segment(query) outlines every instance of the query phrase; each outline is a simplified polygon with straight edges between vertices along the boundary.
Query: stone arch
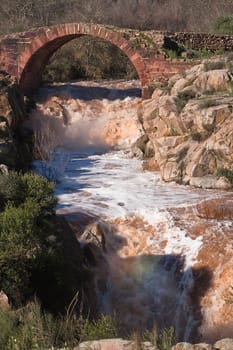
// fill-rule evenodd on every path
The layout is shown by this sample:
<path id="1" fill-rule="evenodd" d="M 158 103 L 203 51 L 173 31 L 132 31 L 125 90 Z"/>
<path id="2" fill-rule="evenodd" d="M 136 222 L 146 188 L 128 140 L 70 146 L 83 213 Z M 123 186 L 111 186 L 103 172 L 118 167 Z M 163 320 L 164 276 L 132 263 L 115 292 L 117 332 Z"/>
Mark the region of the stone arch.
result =
<path id="1" fill-rule="evenodd" d="M 130 41 L 124 38 L 122 34 L 113 30 L 100 25 L 76 23 L 70 24 L 59 25 L 48 28 L 41 28 L 34 30 L 32 39 L 30 42 L 20 54 L 18 58 L 18 78 L 20 86 L 25 93 L 29 93 L 40 85 L 43 70 L 46 64 L 53 53 L 66 43 L 82 35 L 88 35 L 97 37 L 105 40 L 118 47 L 129 59 L 134 66 L 141 82 L 142 88 L 146 83 L 147 81 L 145 64 L 142 56 L 130 46 Z"/>

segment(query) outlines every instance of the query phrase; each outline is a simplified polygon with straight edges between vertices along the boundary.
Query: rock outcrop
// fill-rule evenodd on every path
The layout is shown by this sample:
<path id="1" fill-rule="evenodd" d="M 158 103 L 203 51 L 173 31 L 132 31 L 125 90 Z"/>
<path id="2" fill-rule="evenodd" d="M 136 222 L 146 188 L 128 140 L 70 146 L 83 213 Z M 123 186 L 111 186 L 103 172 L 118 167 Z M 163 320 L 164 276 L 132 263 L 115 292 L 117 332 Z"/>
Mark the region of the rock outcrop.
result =
<path id="1" fill-rule="evenodd" d="M 153 159 L 161 172 L 161 176 L 164 181 L 172 181 L 204 188 L 228 189 L 232 188 L 232 178 L 226 175 L 225 168 L 230 175 L 233 168 L 233 96 L 232 91 L 233 83 L 230 63 L 225 58 L 220 61 L 207 61 L 188 70 L 184 74 L 173 76 L 168 82 L 167 86 L 156 88 L 151 99 L 143 102 L 140 116 L 145 132 L 154 151 Z M 225 69 L 215 69 L 221 66 Z"/>
<path id="2" fill-rule="evenodd" d="M 0 74 L 0 166 L 0 171 L 7 171 L 8 168 L 13 169 L 23 167 L 28 160 L 31 160 L 29 146 L 24 142 L 20 133 L 20 125 L 22 121 L 26 119 L 29 106 L 29 102 L 25 99 L 18 86 L 16 80 L 6 73 L 1 71 Z"/>
<path id="3" fill-rule="evenodd" d="M 85 349 L 94 350 L 133 350 L 137 349 L 152 350 L 160 350 L 156 345 L 152 345 L 150 342 L 146 342 L 138 344 L 131 340 L 115 339 L 103 339 L 105 340 L 94 341 L 90 341 L 82 343 L 77 347 L 76 346 L 75 350 L 87 350 Z M 233 339 L 226 338 L 218 341 L 213 345 L 205 343 L 192 344 L 185 342 L 179 343 L 171 347 L 171 350 L 233 350 Z"/>

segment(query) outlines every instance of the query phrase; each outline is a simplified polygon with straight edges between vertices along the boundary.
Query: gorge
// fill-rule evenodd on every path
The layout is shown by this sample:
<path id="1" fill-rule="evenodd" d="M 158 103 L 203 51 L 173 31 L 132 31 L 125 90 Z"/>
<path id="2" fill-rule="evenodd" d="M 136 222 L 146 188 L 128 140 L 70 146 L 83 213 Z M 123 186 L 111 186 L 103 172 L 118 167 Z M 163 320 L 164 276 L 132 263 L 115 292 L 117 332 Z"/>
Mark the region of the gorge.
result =
<path id="1" fill-rule="evenodd" d="M 166 97 L 166 91 L 163 86 L 156 89 L 151 100 L 141 102 L 140 87 L 136 81 L 129 82 L 83 82 L 62 84 L 42 88 L 37 96 L 37 109 L 33 111 L 26 126 L 34 129 L 37 141 L 36 154 L 45 159 L 52 155 L 54 159 L 47 162 L 37 162 L 36 168 L 52 179 L 58 180 L 56 190 L 59 200 L 57 214 L 65 215 L 82 245 L 88 246 L 97 267 L 95 283 L 99 312 L 115 315 L 120 323 L 122 337 L 135 330 L 152 329 L 155 323 L 159 330 L 173 326 L 177 334 L 177 340 L 194 342 L 203 341 L 212 343 L 221 338 L 232 336 L 232 305 L 227 303 L 232 283 L 232 191 L 221 191 L 233 188 L 227 178 L 215 176 L 211 169 L 216 168 L 216 161 L 232 170 L 232 122 L 231 97 L 224 95 L 224 104 L 219 103 L 213 111 L 208 110 L 205 125 L 214 122 L 214 127 L 206 134 L 206 129 L 201 126 L 196 130 L 194 122 L 189 132 L 180 121 L 171 97 Z M 189 152 L 187 148 L 181 159 L 180 152 L 190 144 L 195 144 L 191 148 L 199 147 L 212 138 L 219 130 L 219 126 L 227 128 L 228 137 L 222 136 L 228 142 L 224 160 L 217 152 L 214 161 L 207 156 L 201 161 L 194 159 L 199 170 L 188 179 L 185 173 L 185 159 Z M 195 80 L 201 73 L 201 68 L 187 72 L 188 80 L 183 76 L 171 79 L 172 88 L 177 95 L 185 87 L 192 102 L 203 83 L 195 84 Z M 161 181 L 159 173 L 143 170 L 142 163 L 144 157 L 144 169 L 162 171 L 172 159 L 175 169 L 161 172 L 164 181 L 174 181 L 185 184 L 210 175 L 212 185 L 202 186 L 199 179 L 198 187 L 214 187 L 206 190 Z M 220 83 L 206 83 L 206 90 L 222 91 L 226 93 L 229 81 L 227 73 L 218 71 Z M 193 134 L 199 132 L 199 140 L 193 140 Z M 174 154 L 178 156 L 178 161 L 173 160 Z M 222 188 L 215 185 L 220 180 Z M 182 176 L 179 172 L 182 160 Z M 215 77 L 218 72 L 213 70 Z"/>

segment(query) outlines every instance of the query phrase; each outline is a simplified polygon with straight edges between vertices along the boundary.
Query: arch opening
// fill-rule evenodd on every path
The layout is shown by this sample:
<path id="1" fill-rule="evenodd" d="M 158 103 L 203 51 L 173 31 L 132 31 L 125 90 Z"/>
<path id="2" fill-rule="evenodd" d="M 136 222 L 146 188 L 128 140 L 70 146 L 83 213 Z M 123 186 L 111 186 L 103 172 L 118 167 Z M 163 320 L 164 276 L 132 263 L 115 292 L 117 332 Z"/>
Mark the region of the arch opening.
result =
<path id="1" fill-rule="evenodd" d="M 49 82 L 65 82 L 79 79 L 86 80 L 119 79 L 130 80 L 139 78 L 135 68 L 132 63 L 122 50 L 105 40 L 87 35 L 83 35 L 70 41 L 58 49 L 50 58 L 42 74 L 42 81 Z"/>
<path id="2" fill-rule="evenodd" d="M 21 75 L 19 81 L 21 88 L 26 94 L 30 95 L 32 91 L 39 87 L 43 80 L 43 71 L 47 81 L 53 76 L 53 69 L 59 62 L 58 57 L 61 57 L 64 52 L 63 59 L 67 61 L 72 60 L 75 56 L 78 64 L 75 68 L 75 62 L 71 63 L 70 66 L 75 79 L 82 78 L 88 79 L 111 78 L 137 78 L 141 79 L 143 68 L 138 63 L 138 57 L 134 60 L 135 52 L 132 52 L 127 46 L 123 45 L 123 49 L 111 40 L 104 39 L 94 35 L 82 33 L 77 33 L 73 34 L 68 34 L 56 37 L 51 40 L 43 40 L 37 38 L 39 43 L 36 48 L 35 42 L 37 43 L 36 39 L 26 53 L 21 55 Z M 84 50 L 82 53 L 79 47 L 84 46 Z M 95 53 L 95 65 L 91 61 L 93 59 Z M 51 62 L 55 65 L 51 70 Z M 72 47 L 71 54 L 67 51 Z M 104 61 L 108 63 L 104 68 Z M 87 62 L 82 62 L 84 57 Z M 99 66 L 103 67 L 102 72 Z M 85 57 L 85 52 L 87 52 L 87 56 Z M 75 46 L 77 49 L 75 54 Z M 125 65 L 124 69 L 121 68 Z"/>

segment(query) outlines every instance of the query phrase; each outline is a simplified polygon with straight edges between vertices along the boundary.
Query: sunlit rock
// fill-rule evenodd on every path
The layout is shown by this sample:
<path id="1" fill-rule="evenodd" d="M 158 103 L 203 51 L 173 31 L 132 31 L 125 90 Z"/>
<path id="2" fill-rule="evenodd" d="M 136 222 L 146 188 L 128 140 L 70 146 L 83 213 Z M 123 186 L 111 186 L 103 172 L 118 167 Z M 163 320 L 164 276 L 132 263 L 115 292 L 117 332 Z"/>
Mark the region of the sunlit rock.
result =
<path id="1" fill-rule="evenodd" d="M 155 160 L 159 166 L 162 178 L 166 181 L 174 181 L 199 187 L 205 188 L 228 189 L 233 186 L 227 179 L 219 178 L 213 179 L 218 168 L 233 169 L 233 126 L 232 119 L 233 113 L 232 109 L 233 99 L 230 89 L 231 76 L 227 69 L 203 71 L 208 67 L 214 67 L 217 63 L 208 61 L 185 72 L 183 76 L 179 75 L 174 76 L 169 80 L 167 89 L 157 90 L 150 100 L 143 102 L 140 113 L 143 126 L 154 148 Z"/>
<path id="2" fill-rule="evenodd" d="M 228 85 L 228 82 L 231 80 L 229 72 L 227 69 L 221 69 L 217 70 L 211 70 L 206 72 L 202 72 L 197 78 L 194 83 L 197 88 L 200 92 L 213 91 L 219 91 L 226 89 Z"/>
<path id="3" fill-rule="evenodd" d="M 99 349 L 97 350 L 134 350 L 142 346 L 144 350 L 158 350 L 157 346 L 153 346 L 152 344 L 148 342 L 144 342 L 140 344 L 136 344 L 135 341 L 131 340 L 115 339 L 104 339 L 106 340 L 90 341 L 84 342 L 82 343 L 76 348 L 73 350 L 84 350 L 88 349 L 93 350 Z"/>
<path id="4" fill-rule="evenodd" d="M 10 306 L 9 305 L 8 298 L 6 294 L 2 291 L 0 291 L 0 308 L 1 310 L 5 310 L 9 309 Z"/>

